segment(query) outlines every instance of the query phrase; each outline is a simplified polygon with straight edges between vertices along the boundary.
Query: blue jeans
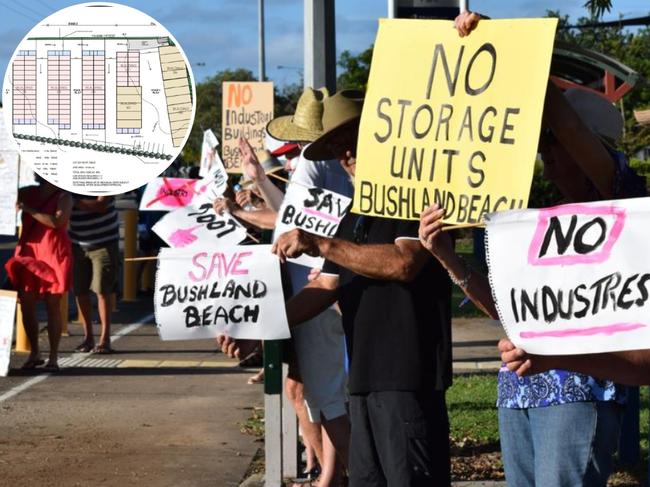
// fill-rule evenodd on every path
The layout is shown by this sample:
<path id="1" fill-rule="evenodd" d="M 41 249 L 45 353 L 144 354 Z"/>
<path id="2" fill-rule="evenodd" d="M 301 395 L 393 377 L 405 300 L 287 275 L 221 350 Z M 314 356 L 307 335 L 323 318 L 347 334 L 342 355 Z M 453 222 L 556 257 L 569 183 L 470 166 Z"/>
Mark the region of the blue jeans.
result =
<path id="1" fill-rule="evenodd" d="M 613 402 L 578 402 L 537 408 L 521 409 L 499 408 L 499 425 L 502 456 L 508 487 L 554 487 L 605 486 L 612 469 L 612 456 L 617 449 L 623 406 Z"/>

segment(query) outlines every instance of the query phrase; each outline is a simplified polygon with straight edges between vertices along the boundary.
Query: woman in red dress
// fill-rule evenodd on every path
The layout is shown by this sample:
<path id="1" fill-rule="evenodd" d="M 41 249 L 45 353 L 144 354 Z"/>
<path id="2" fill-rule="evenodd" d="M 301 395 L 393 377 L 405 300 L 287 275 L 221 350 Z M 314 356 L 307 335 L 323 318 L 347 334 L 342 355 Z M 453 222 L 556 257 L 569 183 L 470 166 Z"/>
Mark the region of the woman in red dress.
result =
<path id="1" fill-rule="evenodd" d="M 73 204 L 72 196 L 41 178 L 37 178 L 39 185 L 22 188 L 18 195 L 17 208 L 22 210 L 22 232 L 13 257 L 5 265 L 10 280 L 17 291 L 22 311 L 25 331 L 31 346 L 31 352 L 22 369 L 32 369 L 45 363 L 40 357 L 39 342 L 39 329 L 35 311 L 37 299 L 45 299 L 48 319 L 48 336 L 50 347 L 49 360 L 44 369 L 51 371 L 58 371 L 58 347 L 62 329 L 61 304 L 62 294 L 69 290 L 71 286 L 72 256 L 71 243 L 68 236 L 67 228 Z"/>

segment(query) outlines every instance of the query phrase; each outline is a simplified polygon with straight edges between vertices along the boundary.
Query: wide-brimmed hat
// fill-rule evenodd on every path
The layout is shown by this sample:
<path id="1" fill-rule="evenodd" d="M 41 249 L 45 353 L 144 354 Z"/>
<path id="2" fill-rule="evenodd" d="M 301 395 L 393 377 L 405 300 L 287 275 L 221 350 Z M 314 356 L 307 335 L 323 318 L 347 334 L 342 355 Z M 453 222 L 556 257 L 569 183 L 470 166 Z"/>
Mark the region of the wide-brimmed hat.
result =
<path id="1" fill-rule="evenodd" d="M 332 138 L 336 136 L 342 131 L 347 130 L 359 122 L 361 116 L 363 101 L 363 93 L 357 90 L 343 90 L 323 100 L 323 117 L 322 119 L 323 131 L 322 135 L 306 148 L 303 154 L 305 158 L 313 161 L 334 159 L 335 155 L 331 151 L 328 145 Z"/>
<path id="2" fill-rule="evenodd" d="M 298 100 L 294 115 L 276 117 L 267 124 L 266 131 L 274 138 L 282 141 L 301 142 L 310 142 L 318 138 L 323 132 L 322 120 L 323 108 L 323 100 L 327 98 L 329 94 L 327 88 L 321 88 L 319 91 L 312 88 L 306 88 Z"/>

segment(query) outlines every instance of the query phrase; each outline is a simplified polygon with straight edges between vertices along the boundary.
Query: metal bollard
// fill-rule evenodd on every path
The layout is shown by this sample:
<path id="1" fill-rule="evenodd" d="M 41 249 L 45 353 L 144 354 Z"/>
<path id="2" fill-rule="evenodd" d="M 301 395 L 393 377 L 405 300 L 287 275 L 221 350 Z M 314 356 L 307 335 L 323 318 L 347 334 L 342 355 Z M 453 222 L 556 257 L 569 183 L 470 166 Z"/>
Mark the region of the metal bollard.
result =
<path id="1" fill-rule="evenodd" d="M 124 231 L 124 259 L 136 257 L 137 247 L 137 225 L 138 211 L 135 209 L 127 209 L 123 211 Z M 137 262 L 125 261 L 123 275 L 123 294 L 122 299 L 125 301 L 135 301 L 137 296 L 136 267 Z"/>
<path id="2" fill-rule="evenodd" d="M 24 327 L 22 313 L 22 308 L 19 302 L 16 309 L 16 335 L 15 350 L 16 352 L 25 353 L 31 352 L 31 345 L 27 337 Z"/>

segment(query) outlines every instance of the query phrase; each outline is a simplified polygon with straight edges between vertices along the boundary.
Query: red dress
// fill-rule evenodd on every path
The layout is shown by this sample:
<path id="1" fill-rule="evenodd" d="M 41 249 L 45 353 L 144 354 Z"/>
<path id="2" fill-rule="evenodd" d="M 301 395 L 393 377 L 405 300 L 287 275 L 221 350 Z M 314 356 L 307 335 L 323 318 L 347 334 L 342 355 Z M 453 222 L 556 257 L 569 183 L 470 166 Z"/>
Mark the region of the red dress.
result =
<path id="1" fill-rule="evenodd" d="M 71 287 L 73 259 L 71 245 L 66 226 L 59 228 L 52 228 L 37 221 L 29 213 L 22 211 L 22 232 L 13 257 L 4 265 L 15 290 L 40 294 L 58 294 L 68 291 Z M 56 213 L 59 199 L 64 196 L 65 192 L 59 191 L 45 200 L 40 198 L 38 187 L 26 189 L 22 199 L 25 205 L 35 209 L 39 212 L 52 215 Z"/>

